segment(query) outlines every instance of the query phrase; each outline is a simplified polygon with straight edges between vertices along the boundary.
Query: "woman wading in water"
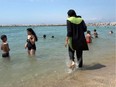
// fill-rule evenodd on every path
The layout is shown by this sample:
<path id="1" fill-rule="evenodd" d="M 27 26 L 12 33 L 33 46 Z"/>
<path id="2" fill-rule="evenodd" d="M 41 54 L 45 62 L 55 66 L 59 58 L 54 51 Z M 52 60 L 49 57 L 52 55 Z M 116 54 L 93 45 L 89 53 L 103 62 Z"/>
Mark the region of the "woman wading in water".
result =
<path id="1" fill-rule="evenodd" d="M 32 28 L 28 28 L 27 31 L 27 43 L 25 45 L 25 49 L 28 48 L 28 55 L 33 56 L 35 55 L 36 47 L 36 46 L 35 42 L 39 40 L 38 39 L 35 33 Z"/>
<path id="2" fill-rule="evenodd" d="M 69 55 L 71 62 L 69 66 L 69 68 L 73 69 L 75 66 L 75 60 L 74 53 L 76 52 L 77 61 L 78 65 L 77 66 L 78 68 L 82 68 L 83 66 L 83 52 L 84 50 L 88 50 L 88 45 L 87 45 L 84 33 L 85 32 L 87 31 L 87 28 L 85 23 L 83 19 L 82 18 L 77 16 L 75 11 L 71 9 L 72 10 L 69 10 L 67 14 L 68 14 L 67 25 L 67 35 L 65 45 L 65 46 L 69 45 L 68 46 Z"/>

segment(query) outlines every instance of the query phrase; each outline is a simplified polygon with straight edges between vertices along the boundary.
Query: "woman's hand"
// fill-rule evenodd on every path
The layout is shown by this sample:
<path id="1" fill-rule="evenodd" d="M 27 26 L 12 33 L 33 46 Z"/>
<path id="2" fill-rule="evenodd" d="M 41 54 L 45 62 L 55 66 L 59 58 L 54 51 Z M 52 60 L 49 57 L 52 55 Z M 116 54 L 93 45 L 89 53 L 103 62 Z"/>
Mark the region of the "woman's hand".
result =
<path id="1" fill-rule="evenodd" d="M 68 43 L 66 40 L 65 45 L 66 48 L 68 44 Z"/>
<path id="2" fill-rule="evenodd" d="M 68 44 L 68 37 L 66 37 L 65 46 L 66 48 Z"/>

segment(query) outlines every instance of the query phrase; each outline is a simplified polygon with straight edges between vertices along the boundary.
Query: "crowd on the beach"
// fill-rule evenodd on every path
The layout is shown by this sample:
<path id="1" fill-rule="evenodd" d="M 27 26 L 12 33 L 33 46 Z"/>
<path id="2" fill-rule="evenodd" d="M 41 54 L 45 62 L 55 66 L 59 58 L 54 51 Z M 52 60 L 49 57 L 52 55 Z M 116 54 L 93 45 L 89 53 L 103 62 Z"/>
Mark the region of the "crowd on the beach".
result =
<path id="1" fill-rule="evenodd" d="M 78 64 L 78 68 L 82 68 L 83 66 L 83 61 L 82 54 L 83 56 L 83 51 L 88 50 L 89 50 L 88 45 L 90 43 L 92 43 L 92 38 L 98 38 L 98 34 L 96 29 L 95 28 L 93 32 L 91 35 L 91 31 L 87 30 L 87 27 L 84 21 L 81 17 L 82 16 L 77 16 L 75 11 L 71 9 L 72 10 L 69 10 L 67 14 L 68 14 L 67 25 L 67 35 L 65 43 L 65 46 L 66 48 L 68 44 L 68 49 L 70 61 L 71 61 L 69 65 L 69 68 L 74 69 L 75 67 L 75 62 L 76 64 L 74 54 L 76 51 L 76 55 Z M 36 34 L 32 28 L 28 28 L 27 31 L 27 39 L 25 45 L 25 49 L 29 50 L 28 51 L 28 55 L 33 56 L 35 55 L 36 49 L 36 44 L 35 44 L 38 40 L 38 38 Z M 9 55 L 10 49 L 9 45 L 7 41 L 7 36 L 5 35 L 1 35 L 2 45 L 1 43 L 2 57 L 5 58 L 10 58 L 10 53 Z M 43 38 L 46 39 L 46 35 L 44 33 Z M 111 34 L 113 34 L 113 31 L 108 32 Z M 54 36 L 51 36 L 51 38 L 54 38 Z M 86 31 L 86 36 L 85 34 Z"/>

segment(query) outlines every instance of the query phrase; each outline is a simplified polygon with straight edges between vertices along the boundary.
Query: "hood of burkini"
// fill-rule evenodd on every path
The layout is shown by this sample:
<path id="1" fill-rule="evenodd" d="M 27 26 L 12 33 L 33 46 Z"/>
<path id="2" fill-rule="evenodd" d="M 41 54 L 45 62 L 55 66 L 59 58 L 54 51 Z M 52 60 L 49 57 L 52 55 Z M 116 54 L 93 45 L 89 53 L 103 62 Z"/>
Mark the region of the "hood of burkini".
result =
<path id="1" fill-rule="evenodd" d="M 82 18 L 74 17 L 69 17 L 67 20 L 74 24 L 79 24 L 84 20 Z"/>

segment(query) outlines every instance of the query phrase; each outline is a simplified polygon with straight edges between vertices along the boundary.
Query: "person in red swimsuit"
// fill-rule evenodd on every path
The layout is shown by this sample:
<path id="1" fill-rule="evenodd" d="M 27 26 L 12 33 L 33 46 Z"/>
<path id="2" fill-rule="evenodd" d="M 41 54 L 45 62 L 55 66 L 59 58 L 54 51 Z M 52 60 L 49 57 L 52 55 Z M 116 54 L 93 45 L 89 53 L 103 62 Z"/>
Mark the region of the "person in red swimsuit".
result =
<path id="1" fill-rule="evenodd" d="M 88 29 L 86 36 L 86 42 L 88 43 L 92 43 L 92 38 L 91 33 Z"/>

